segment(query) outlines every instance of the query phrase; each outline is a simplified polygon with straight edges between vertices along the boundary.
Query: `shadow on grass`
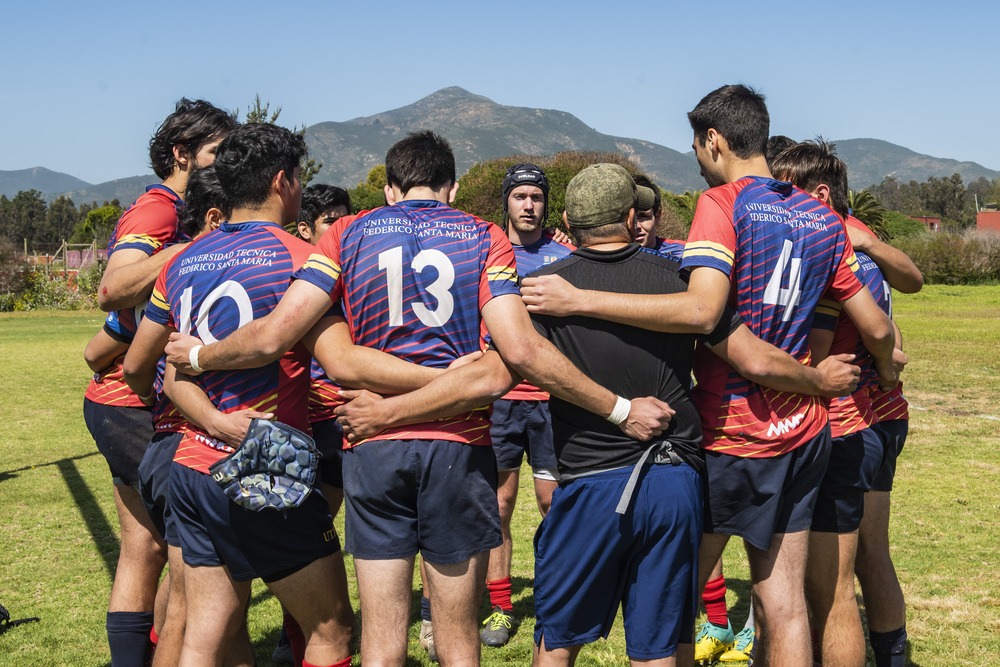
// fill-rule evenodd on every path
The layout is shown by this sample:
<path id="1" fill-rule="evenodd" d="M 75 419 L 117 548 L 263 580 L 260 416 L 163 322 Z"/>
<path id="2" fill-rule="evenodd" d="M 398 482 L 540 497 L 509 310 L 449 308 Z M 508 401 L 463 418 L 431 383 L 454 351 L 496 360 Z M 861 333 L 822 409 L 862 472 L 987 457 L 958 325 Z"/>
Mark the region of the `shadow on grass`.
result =
<path id="1" fill-rule="evenodd" d="M 107 570 L 109 578 L 113 581 L 120 547 L 120 543 L 113 528 L 108 521 L 98 501 L 77 469 L 76 460 L 97 454 L 95 453 L 65 459 L 42 465 L 55 465 L 59 470 L 89 531 Z"/>
<path id="2" fill-rule="evenodd" d="M 94 451 L 87 454 L 67 458 L 51 462 L 26 466 L 16 469 L 4 471 L 0 471 L 0 483 L 17 477 L 19 473 L 30 470 L 54 465 L 58 467 L 65 462 L 70 462 L 98 455 L 99 451 Z"/>

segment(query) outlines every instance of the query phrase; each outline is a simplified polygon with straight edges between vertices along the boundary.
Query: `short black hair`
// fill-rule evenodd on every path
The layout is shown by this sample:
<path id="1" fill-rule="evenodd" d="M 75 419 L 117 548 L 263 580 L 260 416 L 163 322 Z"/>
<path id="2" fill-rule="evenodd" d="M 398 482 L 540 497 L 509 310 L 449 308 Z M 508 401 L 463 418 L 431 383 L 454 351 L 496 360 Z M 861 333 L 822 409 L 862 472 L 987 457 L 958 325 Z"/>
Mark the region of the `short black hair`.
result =
<path id="1" fill-rule="evenodd" d="M 268 199 L 272 180 L 277 173 L 283 170 L 289 179 L 293 177 L 295 168 L 299 167 L 307 152 L 304 137 L 281 126 L 268 123 L 251 123 L 239 126 L 220 144 L 214 165 L 218 179 L 232 209 L 263 204 Z"/>
<path id="2" fill-rule="evenodd" d="M 713 128 L 726 139 L 729 148 L 736 157 L 744 159 L 765 155 L 767 141 L 769 134 L 769 117 L 764 96 L 753 89 L 741 84 L 723 86 L 706 95 L 688 115 L 696 139 L 701 145 L 705 145 L 708 129 Z"/>
<path id="3" fill-rule="evenodd" d="M 846 217 L 849 212 L 848 187 L 848 177 L 846 164 L 837 156 L 835 145 L 819 137 L 814 141 L 805 141 L 788 148 L 777 155 L 771 168 L 775 177 L 781 180 L 788 181 L 809 193 L 821 184 L 826 184 L 830 189 L 830 206 L 840 215 Z"/>
<path id="4" fill-rule="evenodd" d="M 205 100 L 192 101 L 184 97 L 177 102 L 175 111 L 165 119 L 151 139 L 149 148 L 150 164 L 156 175 L 162 179 L 168 178 L 174 169 L 175 161 L 173 154 L 173 146 L 183 145 L 193 156 L 202 145 L 225 135 L 232 131 L 238 124 L 235 115 L 217 108 Z"/>
<path id="5" fill-rule="evenodd" d="M 768 139 L 765 154 L 766 160 L 770 168 L 775 158 L 783 151 L 799 143 L 785 135 L 775 135 Z"/>
<path id="6" fill-rule="evenodd" d="M 643 175 L 635 175 L 633 179 L 636 185 L 646 187 L 653 191 L 654 201 L 652 209 L 654 216 L 659 217 L 661 210 L 661 195 L 659 187 L 652 182 L 649 178 Z"/>
<path id="7" fill-rule="evenodd" d="M 323 211 L 338 206 L 344 206 L 348 214 L 351 214 L 352 207 L 349 193 L 344 189 L 336 186 L 323 184 L 313 184 L 304 189 L 299 217 L 299 222 L 305 222 L 311 230 L 315 231 L 315 221 Z"/>
<path id="8" fill-rule="evenodd" d="M 206 213 L 212 208 L 217 208 L 223 212 L 224 216 L 228 217 L 230 210 L 225 194 L 219 182 L 214 165 L 209 167 L 195 170 L 189 177 L 184 198 L 185 205 L 181 210 L 179 216 L 179 230 L 189 238 L 193 238 L 201 232 L 204 226 Z"/>
<path id="9" fill-rule="evenodd" d="M 432 131 L 425 131 L 412 133 L 392 146 L 387 153 L 385 166 L 387 181 L 390 186 L 396 186 L 404 194 L 412 188 L 422 186 L 436 190 L 446 185 L 456 183 L 456 171 L 454 155 L 448 141 Z"/>

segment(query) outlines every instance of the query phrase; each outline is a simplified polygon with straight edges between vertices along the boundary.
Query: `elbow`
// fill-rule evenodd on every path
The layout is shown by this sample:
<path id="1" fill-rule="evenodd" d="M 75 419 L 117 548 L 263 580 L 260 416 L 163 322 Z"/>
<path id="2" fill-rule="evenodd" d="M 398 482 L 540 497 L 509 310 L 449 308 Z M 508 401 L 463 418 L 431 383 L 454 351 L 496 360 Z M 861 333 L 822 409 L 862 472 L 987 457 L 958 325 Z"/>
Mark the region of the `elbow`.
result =
<path id="1" fill-rule="evenodd" d="M 924 284 L 924 279 L 922 273 L 918 272 L 914 275 L 909 277 L 898 286 L 892 286 L 902 293 L 907 294 L 913 294 L 919 292 L 922 288 Z"/>
<path id="2" fill-rule="evenodd" d="M 693 309 L 690 323 L 695 333 L 706 335 L 711 333 L 718 324 L 721 317 L 721 311 L 713 311 L 704 307 L 699 305 Z"/>

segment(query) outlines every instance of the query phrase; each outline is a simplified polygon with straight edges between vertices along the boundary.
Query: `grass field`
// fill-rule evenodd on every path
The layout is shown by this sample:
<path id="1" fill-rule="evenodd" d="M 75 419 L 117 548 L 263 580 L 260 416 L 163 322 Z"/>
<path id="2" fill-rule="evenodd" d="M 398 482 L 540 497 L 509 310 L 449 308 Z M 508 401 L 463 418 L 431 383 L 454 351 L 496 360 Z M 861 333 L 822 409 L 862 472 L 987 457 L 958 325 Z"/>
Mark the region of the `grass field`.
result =
<path id="1" fill-rule="evenodd" d="M 913 664 L 927 667 L 991 665 L 1000 653 L 1000 537 L 1000 496 L 994 482 L 1000 475 L 1000 287 L 931 287 L 916 296 L 897 296 L 896 313 L 911 360 L 904 377 L 911 406 L 911 434 L 898 469 L 892 526 L 895 560 L 907 599 Z M 98 312 L 45 312 L 0 315 L 0 411 L 3 427 L 0 467 L 0 601 L 14 617 L 39 616 L 42 622 L 16 627 L 0 636 L 0 665 L 108 665 L 104 617 L 118 545 L 109 474 L 83 424 L 80 403 L 89 376 L 82 359 L 82 348 L 103 319 Z M 514 599 L 517 613 L 524 618 L 510 646 L 483 651 L 485 665 L 528 665 L 533 627 L 531 537 L 539 519 L 530 486 L 524 484 L 515 517 Z M 259 665 L 268 665 L 280 622 L 279 606 L 261 586 L 255 586 L 250 622 Z M 741 549 L 731 544 L 726 561 L 734 625 L 742 625 L 747 603 L 747 570 Z M 620 625 L 607 640 L 584 649 L 579 665 L 626 665 Z M 411 628 L 411 664 L 428 664 L 416 640 L 417 621 Z"/>

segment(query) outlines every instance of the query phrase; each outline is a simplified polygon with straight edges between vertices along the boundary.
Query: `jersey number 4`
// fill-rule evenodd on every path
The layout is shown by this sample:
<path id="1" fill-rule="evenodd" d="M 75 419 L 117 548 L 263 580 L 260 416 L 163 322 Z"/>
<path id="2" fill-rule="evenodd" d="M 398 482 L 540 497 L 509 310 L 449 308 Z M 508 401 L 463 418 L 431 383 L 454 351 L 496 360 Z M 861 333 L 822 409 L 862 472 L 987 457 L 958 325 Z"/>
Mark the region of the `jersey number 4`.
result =
<path id="1" fill-rule="evenodd" d="M 783 243 L 782 250 L 779 256 L 777 264 L 765 288 L 763 299 L 763 304 L 782 306 L 784 309 L 781 321 L 785 322 L 789 321 L 801 295 L 801 270 L 802 258 L 792 257 L 793 243 L 786 239 Z M 786 272 L 788 273 L 787 280 L 788 287 L 781 287 L 786 280 Z"/>
<path id="2" fill-rule="evenodd" d="M 411 304 L 412 311 L 424 325 L 430 327 L 441 327 L 448 321 L 454 310 L 454 299 L 449 290 L 454 283 L 455 275 L 454 266 L 446 254 L 437 249 L 425 249 L 415 255 L 411 263 L 411 269 L 418 275 L 427 267 L 434 267 L 437 272 L 437 278 L 423 289 L 437 300 L 437 306 L 433 308 L 421 302 Z M 396 247 L 379 254 L 379 269 L 385 271 L 387 280 L 387 292 L 389 312 L 389 325 L 394 327 L 403 325 L 403 247 Z"/>

